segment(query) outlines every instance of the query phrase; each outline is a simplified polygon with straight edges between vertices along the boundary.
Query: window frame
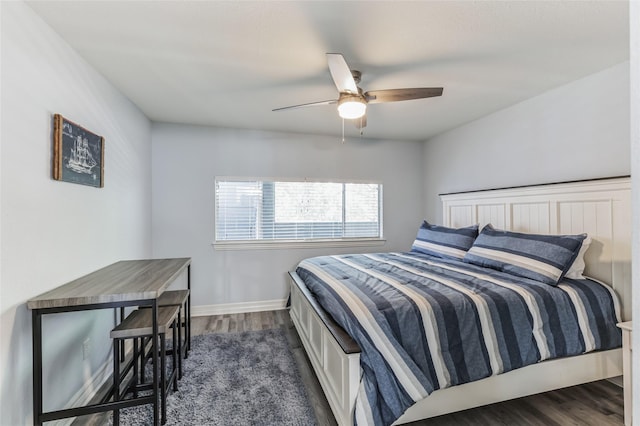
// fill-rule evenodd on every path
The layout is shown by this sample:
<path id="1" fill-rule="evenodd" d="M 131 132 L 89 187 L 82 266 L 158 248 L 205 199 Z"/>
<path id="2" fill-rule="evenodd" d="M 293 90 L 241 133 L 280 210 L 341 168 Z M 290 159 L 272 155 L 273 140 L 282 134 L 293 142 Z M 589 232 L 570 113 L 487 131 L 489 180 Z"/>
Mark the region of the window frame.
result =
<path id="1" fill-rule="evenodd" d="M 381 246 L 386 243 L 383 232 L 383 183 L 378 180 L 332 179 L 290 178 L 233 176 L 216 176 L 214 182 L 214 210 L 213 221 L 214 239 L 212 243 L 215 250 L 237 250 L 254 249 L 258 250 L 273 249 L 311 248 L 330 247 L 362 247 Z M 254 182 L 305 182 L 351 184 L 374 184 L 379 186 L 378 207 L 379 237 L 355 237 L 300 239 L 272 239 L 238 240 L 216 240 L 217 228 L 218 207 L 217 198 L 218 198 L 217 189 L 219 181 Z M 343 203 L 343 216 L 345 212 Z"/>

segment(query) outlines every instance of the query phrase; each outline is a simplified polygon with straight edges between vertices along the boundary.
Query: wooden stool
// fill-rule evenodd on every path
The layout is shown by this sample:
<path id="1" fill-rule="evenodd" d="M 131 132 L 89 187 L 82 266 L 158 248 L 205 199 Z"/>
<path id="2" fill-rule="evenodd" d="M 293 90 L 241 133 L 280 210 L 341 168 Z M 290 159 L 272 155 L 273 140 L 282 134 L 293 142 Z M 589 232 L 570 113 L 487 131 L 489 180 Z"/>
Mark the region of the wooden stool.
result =
<path id="1" fill-rule="evenodd" d="M 152 338 L 152 311 L 148 309 L 139 309 L 134 311 L 123 321 L 111 331 L 111 337 L 114 341 L 113 349 L 114 363 L 114 372 L 113 401 L 118 401 L 125 396 L 131 386 L 135 398 L 138 391 L 145 388 L 138 385 L 138 357 L 142 360 L 146 359 L 144 337 Z M 179 351 L 172 350 L 172 370 L 167 381 L 166 372 L 166 332 L 171 327 L 173 332 L 172 336 L 174 344 L 178 341 L 177 332 L 179 328 L 177 321 L 179 306 L 158 307 L 158 332 L 160 339 L 159 347 L 160 351 L 160 383 L 161 405 L 161 423 L 166 424 L 166 396 L 169 383 L 173 383 L 174 392 L 178 390 L 177 381 L 177 360 Z M 120 391 L 121 380 L 119 351 L 124 345 L 126 339 L 134 339 L 133 352 L 133 365 L 134 369 L 132 385 L 127 387 L 122 394 Z M 113 417 L 114 426 L 119 425 L 119 410 L 114 410 Z M 144 377 L 144 363 L 141 362 L 140 376 Z M 142 343 L 138 349 L 138 338 Z"/>
<path id="2" fill-rule="evenodd" d="M 181 360 L 188 358 L 188 353 L 190 350 L 191 324 L 190 305 L 189 300 L 190 290 L 187 289 L 183 290 L 164 291 L 158 299 L 158 306 L 162 307 L 167 306 L 178 306 L 180 310 L 178 314 L 178 323 L 179 327 L 178 332 L 178 343 L 177 347 L 179 351 L 178 366 L 178 378 L 181 379 L 182 375 L 182 364 Z M 184 327 L 184 339 L 183 341 L 181 331 Z"/>
<path id="3" fill-rule="evenodd" d="M 186 359 L 190 350 L 190 338 L 191 334 L 189 297 L 190 295 L 190 290 L 177 290 L 173 291 L 164 291 L 157 300 L 158 307 L 163 307 L 170 306 L 179 308 L 178 317 L 178 336 L 177 345 L 173 344 L 177 349 L 179 354 L 178 361 L 178 379 L 181 379 L 183 374 L 182 365 L 182 359 Z M 168 351 L 168 355 L 172 355 L 172 351 Z M 184 329 L 184 340 L 183 338 L 182 329 Z"/>

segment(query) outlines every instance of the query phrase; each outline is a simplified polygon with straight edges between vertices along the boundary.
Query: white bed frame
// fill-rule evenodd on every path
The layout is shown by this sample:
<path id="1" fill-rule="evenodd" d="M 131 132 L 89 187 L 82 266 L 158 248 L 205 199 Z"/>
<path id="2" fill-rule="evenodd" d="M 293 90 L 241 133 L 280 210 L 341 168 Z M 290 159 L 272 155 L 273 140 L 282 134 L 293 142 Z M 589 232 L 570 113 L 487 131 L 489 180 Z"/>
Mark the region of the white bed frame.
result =
<path id="1" fill-rule="evenodd" d="M 586 232 L 594 239 L 586 255 L 586 275 L 612 285 L 620 299 L 622 320 L 631 320 L 631 189 L 630 177 L 598 180 L 442 195 L 444 226 L 460 227 L 478 223 L 481 227 L 491 222 L 496 228 L 525 232 L 549 234 L 573 234 Z M 430 396 L 414 404 L 393 424 L 401 424 L 488 404 L 597 380 L 622 375 L 622 361 L 621 348 L 546 361 L 482 380 L 433 392 Z M 305 296 L 306 289 L 296 273 L 291 273 L 291 317 L 337 421 L 339 425 L 352 425 L 356 396 L 360 378 L 359 352 L 347 353 L 343 349 L 354 343 L 335 331 L 335 323 Z"/>

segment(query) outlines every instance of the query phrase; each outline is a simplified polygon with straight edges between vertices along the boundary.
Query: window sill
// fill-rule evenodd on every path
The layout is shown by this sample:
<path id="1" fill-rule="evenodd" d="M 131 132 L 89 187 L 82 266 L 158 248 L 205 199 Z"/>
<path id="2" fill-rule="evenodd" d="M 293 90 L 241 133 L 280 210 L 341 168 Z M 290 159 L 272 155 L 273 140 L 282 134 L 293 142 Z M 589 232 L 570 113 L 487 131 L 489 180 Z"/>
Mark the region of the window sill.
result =
<path id="1" fill-rule="evenodd" d="M 335 248 L 346 247 L 366 247 L 381 246 L 386 243 L 386 239 L 372 238 L 356 238 L 352 239 L 324 240 L 288 241 L 217 241 L 212 243 L 215 251 L 242 250 L 258 250 L 281 249 L 320 248 L 331 247 Z"/>

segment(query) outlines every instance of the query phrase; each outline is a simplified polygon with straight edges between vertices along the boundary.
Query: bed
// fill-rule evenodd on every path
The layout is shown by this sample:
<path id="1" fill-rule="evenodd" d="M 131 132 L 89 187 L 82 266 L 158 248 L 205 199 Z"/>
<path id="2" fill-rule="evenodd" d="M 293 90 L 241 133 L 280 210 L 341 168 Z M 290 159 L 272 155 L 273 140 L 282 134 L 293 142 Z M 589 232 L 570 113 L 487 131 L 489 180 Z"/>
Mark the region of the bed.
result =
<path id="1" fill-rule="evenodd" d="M 291 273 L 291 316 L 338 424 L 400 424 L 486 404 L 614 376 L 621 375 L 620 334 L 614 322 L 630 319 L 630 183 L 628 177 L 591 181 L 445 195 L 441 196 L 445 229 L 479 225 L 481 237 L 490 238 L 490 223 L 499 237 L 530 234 L 545 235 L 589 235 L 592 241 L 584 256 L 586 279 L 555 276 L 559 281 L 536 276 L 516 276 L 512 270 L 499 270 L 448 256 L 440 257 L 427 251 L 333 256 L 303 260 L 296 271 Z M 445 311 L 441 304 L 453 304 L 456 297 L 462 301 L 457 311 Z M 530 329 L 528 336 L 514 326 L 520 322 Z M 582 240 L 571 242 L 574 259 Z M 401 307 L 399 299 L 410 299 L 409 307 Z M 374 309 L 369 306 L 375 298 L 381 304 Z M 359 294 L 371 286 L 373 294 Z M 481 253 L 479 245 L 468 252 Z M 394 349 L 399 342 L 409 348 Z"/>

